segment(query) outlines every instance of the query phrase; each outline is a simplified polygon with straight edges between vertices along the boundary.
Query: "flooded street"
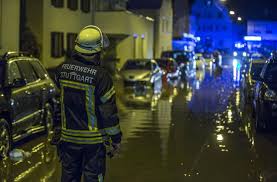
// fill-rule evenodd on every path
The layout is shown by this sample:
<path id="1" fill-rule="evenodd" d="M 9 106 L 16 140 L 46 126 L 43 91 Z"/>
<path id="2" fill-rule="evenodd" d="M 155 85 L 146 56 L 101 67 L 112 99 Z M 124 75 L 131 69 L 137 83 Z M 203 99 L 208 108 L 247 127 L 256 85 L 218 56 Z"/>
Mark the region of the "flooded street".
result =
<path id="1" fill-rule="evenodd" d="M 110 182 L 202 182 L 254 182 L 263 181 L 277 182 L 277 132 L 262 133 L 256 134 L 253 119 L 251 115 L 251 109 L 243 102 L 243 98 L 235 82 L 237 74 L 231 66 L 224 66 L 223 70 L 219 69 L 213 70 L 209 69 L 197 71 L 195 78 L 190 80 L 175 87 L 164 86 L 162 94 L 158 97 L 142 98 L 127 97 L 120 85 L 120 81 L 116 82 L 118 89 L 118 103 L 121 126 L 123 133 L 123 142 L 121 155 L 114 159 L 107 159 L 107 172 L 105 181 Z M 60 167 L 55 150 L 49 143 L 46 135 L 41 134 L 21 142 L 15 147 L 31 153 L 31 156 L 19 161 L 8 159 L 0 162 L 0 181 L 60 181 Z"/>

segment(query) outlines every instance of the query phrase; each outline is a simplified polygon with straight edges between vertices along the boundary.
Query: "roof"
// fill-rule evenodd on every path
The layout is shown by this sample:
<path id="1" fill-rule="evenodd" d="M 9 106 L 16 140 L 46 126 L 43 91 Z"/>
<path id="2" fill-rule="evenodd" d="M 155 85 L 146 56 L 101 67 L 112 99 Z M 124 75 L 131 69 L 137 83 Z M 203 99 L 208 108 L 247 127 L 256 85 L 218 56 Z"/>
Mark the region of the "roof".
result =
<path id="1" fill-rule="evenodd" d="M 127 9 L 135 9 L 133 10 L 140 9 L 160 9 L 162 5 L 162 0 L 129 0 L 127 5 Z"/>
<path id="2" fill-rule="evenodd" d="M 26 52 L 7 52 L 3 55 L 0 55 L 0 61 L 4 61 L 9 62 L 10 59 L 11 61 L 11 58 L 19 58 L 17 57 L 31 58 L 35 59 L 36 58 L 32 57 L 32 55 Z"/>

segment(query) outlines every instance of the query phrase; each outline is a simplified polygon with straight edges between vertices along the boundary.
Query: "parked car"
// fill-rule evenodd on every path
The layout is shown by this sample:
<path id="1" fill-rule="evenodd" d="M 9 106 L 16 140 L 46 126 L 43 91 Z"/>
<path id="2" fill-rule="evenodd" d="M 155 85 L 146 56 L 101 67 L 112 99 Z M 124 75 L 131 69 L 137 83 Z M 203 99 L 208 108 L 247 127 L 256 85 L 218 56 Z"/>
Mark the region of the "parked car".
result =
<path id="1" fill-rule="evenodd" d="M 120 74 L 123 80 L 124 90 L 124 96 L 128 98 L 128 100 L 143 100 L 140 98 L 146 98 L 146 102 L 147 101 L 151 99 L 153 95 L 158 94 L 161 92 L 162 88 L 162 77 L 163 73 L 159 66 L 158 65 L 155 60 L 149 59 L 129 59 L 131 60 L 127 60 L 120 72 Z"/>
<path id="2" fill-rule="evenodd" d="M 246 103 L 252 102 L 253 101 L 254 93 L 254 86 L 255 88 L 256 81 L 260 79 L 260 75 L 263 68 L 265 64 L 265 60 L 252 60 L 250 63 L 249 69 L 247 70 L 246 71 L 244 75 L 243 73 L 242 80 L 242 85 L 241 83 L 242 89 Z"/>
<path id="3" fill-rule="evenodd" d="M 1 134 L 0 137 L 0 156 L 5 157 L 12 148 L 14 142 L 18 141 L 32 134 L 43 131 L 51 131 L 54 119 L 54 112 L 57 106 L 57 102 L 56 98 L 57 94 L 57 90 L 55 85 L 49 77 L 47 72 L 38 59 L 29 56 L 23 53 L 9 52 L 0 57 L 0 130 Z"/>
<path id="4" fill-rule="evenodd" d="M 257 131 L 270 128 L 272 126 L 277 124 L 277 57 L 273 57 L 267 61 L 256 84 L 254 93 L 254 97 L 253 108 L 255 119 L 255 124 Z"/>
<path id="5" fill-rule="evenodd" d="M 188 78 L 192 78 L 195 74 L 196 68 L 196 63 L 194 57 L 194 53 L 190 51 L 186 51 L 177 50 L 173 51 L 163 51 L 161 55 L 161 58 L 171 58 L 175 59 L 180 68 L 180 70 L 182 74 L 182 78 L 184 79 Z"/>
<path id="6" fill-rule="evenodd" d="M 195 57 L 196 65 L 196 69 L 199 70 L 205 69 L 205 59 L 203 57 L 202 53 L 196 53 Z"/>
<path id="7" fill-rule="evenodd" d="M 203 53 L 203 58 L 205 59 L 205 63 L 208 68 L 212 68 L 212 64 L 216 61 L 215 60 L 212 53 L 206 52 Z"/>
<path id="8" fill-rule="evenodd" d="M 164 75 L 163 76 L 163 80 L 167 82 L 170 81 L 174 81 L 179 79 L 181 75 L 181 73 L 179 69 L 179 67 L 177 63 L 174 59 L 170 58 L 161 58 L 159 59 L 155 59 L 155 60 L 159 66 L 163 71 Z"/>

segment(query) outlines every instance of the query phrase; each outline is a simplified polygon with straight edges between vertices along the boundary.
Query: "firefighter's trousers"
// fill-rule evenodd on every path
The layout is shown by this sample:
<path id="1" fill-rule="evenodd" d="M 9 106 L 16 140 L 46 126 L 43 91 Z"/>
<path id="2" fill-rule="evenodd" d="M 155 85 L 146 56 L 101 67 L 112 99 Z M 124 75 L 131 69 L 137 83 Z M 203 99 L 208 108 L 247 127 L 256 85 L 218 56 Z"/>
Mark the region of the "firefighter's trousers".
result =
<path id="1" fill-rule="evenodd" d="M 104 145 L 102 144 L 87 145 L 75 144 L 66 142 L 62 142 L 60 146 L 61 154 L 62 169 L 62 173 L 61 182 L 80 182 L 82 177 L 84 182 L 102 182 L 104 178 L 106 167 L 106 150 Z"/>

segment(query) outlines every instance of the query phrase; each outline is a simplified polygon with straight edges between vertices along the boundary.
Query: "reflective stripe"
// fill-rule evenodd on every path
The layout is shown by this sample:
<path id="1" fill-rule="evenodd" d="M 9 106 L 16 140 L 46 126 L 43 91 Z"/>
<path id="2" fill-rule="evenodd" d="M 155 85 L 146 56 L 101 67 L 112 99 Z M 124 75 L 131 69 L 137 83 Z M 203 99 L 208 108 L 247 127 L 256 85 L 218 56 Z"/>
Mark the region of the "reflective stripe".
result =
<path id="1" fill-rule="evenodd" d="M 96 129 L 97 127 L 97 119 L 95 115 L 95 100 L 94 93 L 95 87 L 91 85 L 87 85 L 87 84 L 70 81 L 66 80 L 60 80 L 62 91 L 64 90 L 64 87 L 74 88 L 75 89 L 84 90 L 85 92 L 86 101 L 85 101 L 87 117 L 88 119 L 88 127 L 90 131 L 93 131 L 95 127 Z M 62 127 L 65 128 L 67 127 Z M 63 101 L 62 103 L 64 103 Z"/>
<path id="2" fill-rule="evenodd" d="M 120 125 L 116 125 L 116 126 L 108 128 L 106 128 L 104 129 L 107 134 L 110 135 L 115 135 L 121 132 L 120 127 Z"/>
<path id="3" fill-rule="evenodd" d="M 69 137 L 62 135 L 61 139 L 62 141 L 74 143 L 79 144 L 95 144 L 102 143 L 106 140 L 105 139 L 101 137 L 102 138 L 96 138 L 92 140 L 89 140 L 85 138 L 77 138 Z"/>
<path id="4" fill-rule="evenodd" d="M 113 86 L 105 95 L 101 97 L 102 104 L 103 103 L 104 103 L 110 99 L 115 93 L 115 90 Z"/>
<path id="5" fill-rule="evenodd" d="M 66 128 L 66 120 L 64 106 L 64 89 L 62 85 L 61 86 L 61 114 L 62 124 L 62 128 Z"/>
<path id="6" fill-rule="evenodd" d="M 73 136 L 77 136 L 78 138 L 78 136 L 83 137 L 81 136 L 86 137 L 98 137 L 103 135 L 102 133 L 98 132 L 89 132 L 91 133 L 85 132 L 72 132 L 64 130 L 62 130 L 62 134 Z"/>

